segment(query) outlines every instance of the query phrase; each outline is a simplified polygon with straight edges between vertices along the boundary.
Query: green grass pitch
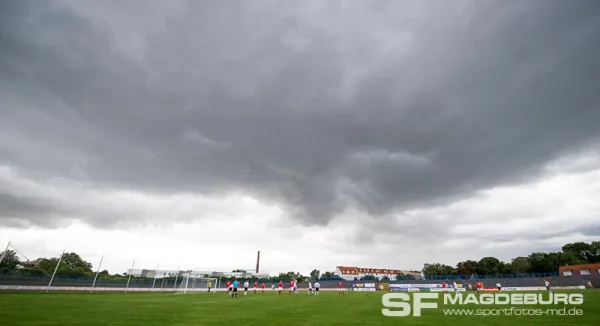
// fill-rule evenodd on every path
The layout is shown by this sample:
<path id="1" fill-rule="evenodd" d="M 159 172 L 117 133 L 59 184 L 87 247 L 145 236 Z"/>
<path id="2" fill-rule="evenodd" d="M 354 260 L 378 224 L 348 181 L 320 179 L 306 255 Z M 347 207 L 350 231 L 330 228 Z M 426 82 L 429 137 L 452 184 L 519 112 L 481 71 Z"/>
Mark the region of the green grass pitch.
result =
<path id="1" fill-rule="evenodd" d="M 334 292 L 322 292 L 319 297 L 310 296 L 304 291 L 295 296 L 272 293 L 242 296 L 234 300 L 223 293 L 209 294 L 203 293 L 182 295 L 166 294 L 48 293 L 0 293 L 0 325 L 12 326 L 55 325 L 119 325 L 128 326 L 141 325 L 145 326 L 188 325 L 330 325 L 456 325 L 464 326 L 480 325 L 542 325 L 546 326 L 557 325 L 600 325 L 600 290 L 586 290 L 580 292 L 584 294 L 584 304 L 577 307 L 583 310 L 583 316 L 444 316 L 441 301 L 438 310 L 425 310 L 422 317 L 384 317 L 381 312 L 381 292 L 348 292 L 343 297 Z M 466 308 L 481 308 L 481 306 L 466 306 Z M 485 308 L 506 308 L 497 306 L 488 306 Z"/>

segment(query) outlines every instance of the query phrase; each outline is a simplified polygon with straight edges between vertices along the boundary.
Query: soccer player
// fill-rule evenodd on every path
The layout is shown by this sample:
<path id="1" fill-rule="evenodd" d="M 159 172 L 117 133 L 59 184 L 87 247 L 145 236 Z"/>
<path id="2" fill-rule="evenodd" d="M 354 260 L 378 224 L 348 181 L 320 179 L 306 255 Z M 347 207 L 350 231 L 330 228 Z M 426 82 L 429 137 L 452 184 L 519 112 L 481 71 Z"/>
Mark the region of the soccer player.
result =
<path id="1" fill-rule="evenodd" d="M 289 283 L 289 295 L 292 295 L 294 292 L 294 280 L 290 280 Z"/>
<path id="2" fill-rule="evenodd" d="M 233 283 L 232 297 L 233 297 L 237 298 L 238 296 L 238 292 L 237 294 L 238 290 L 239 283 L 236 279 Z"/>
<path id="3" fill-rule="evenodd" d="M 314 283 L 315 295 L 315 296 L 319 296 L 320 282 L 319 284 L 318 280 Z"/>
<path id="4" fill-rule="evenodd" d="M 253 287 L 254 294 L 256 294 L 257 290 L 257 282 L 255 281 L 254 280 Z"/>
<path id="5" fill-rule="evenodd" d="M 447 289 L 446 291 L 447 285 L 445 281 L 442 283 L 442 288 L 444 289 L 443 292 L 445 294 L 449 293 L 448 292 Z"/>
<path id="6" fill-rule="evenodd" d="M 295 278 L 294 283 L 294 294 L 298 295 L 296 294 L 298 294 L 298 290 L 297 281 Z"/>
<path id="7" fill-rule="evenodd" d="M 208 284 L 208 291 L 209 293 L 212 287 L 212 281 L 209 281 Z"/>
<path id="8" fill-rule="evenodd" d="M 455 281 L 454 281 L 452 285 L 456 294 L 457 294 L 459 293 L 457 285 Z"/>
<path id="9" fill-rule="evenodd" d="M 308 282 L 308 295 L 311 295 L 312 293 L 312 284 L 310 280 Z"/>
<path id="10" fill-rule="evenodd" d="M 544 280 L 544 283 L 546 288 L 549 293 L 552 293 L 550 286 L 550 282 L 546 280 Z"/>
<path id="11" fill-rule="evenodd" d="M 344 295 L 344 293 L 343 284 L 340 282 L 339 281 L 338 287 L 339 291 L 338 289 L 338 295 Z"/>
<path id="12" fill-rule="evenodd" d="M 282 293 L 283 287 L 283 283 L 281 279 L 278 284 L 279 288 L 278 294 L 280 295 Z"/>
<path id="13" fill-rule="evenodd" d="M 496 286 L 499 292 L 502 292 L 503 290 L 501 285 L 498 281 L 498 283 L 496 283 Z"/>
<path id="14" fill-rule="evenodd" d="M 479 281 L 477 281 L 476 284 L 476 290 L 478 295 L 480 295 L 482 292 L 482 283 Z"/>
<path id="15" fill-rule="evenodd" d="M 244 296 L 247 296 L 248 289 L 249 285 L 249 282 L 246 280 L 244 284 Z"/>
<path id="16" fill-rule="evenodd" d="M 231 291 L 232 293 L 233 288 L 232 287 L 232 283 L 231 281 L 227 281 L 226 286 L 226 294 L 228 297 Z"/>
<path id="17" fill-rule="evenodd" d="M 261 284 L 261 293 L 264 293 L 265 286 L 264 282 L 262 283 Z"/>

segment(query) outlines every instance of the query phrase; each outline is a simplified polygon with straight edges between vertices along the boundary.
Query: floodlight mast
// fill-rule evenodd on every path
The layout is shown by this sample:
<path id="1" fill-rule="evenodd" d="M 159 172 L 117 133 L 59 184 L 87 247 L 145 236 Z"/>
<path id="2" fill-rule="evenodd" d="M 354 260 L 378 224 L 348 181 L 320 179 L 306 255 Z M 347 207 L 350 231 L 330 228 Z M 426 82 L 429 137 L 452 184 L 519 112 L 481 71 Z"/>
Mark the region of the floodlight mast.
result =
<path id="1" fill-rule="evenodd" d="M 94 288 L 96 284 L 96 283 L 100 270 L 103 260 L 104 256 L 102 256 L 97 269 L 95 276 L 90 293 L 92 293 Z"/>
<path id="2" fill-rule="evenodd" d="M 131 270 L 130 268 L 130 273 L 129 273 L 127 282 L 126 287 L 125 293 L 127 293 L 127 289 L 128 290 L 131 278 L 131 273 L 132 275 L 135 264 L 135 260 L 134 258 L 132 265 Z"/>
<path id="3" fill-rule="evenodd" d="M 189 280 L 191 273 L 188 273 L 186 279 L 185 287 L 184 292 L 185 295 L 187 292 L 187 291 Z"/>
<path id="4" fill-rule="evenodd" d="M 6 255 L 7 255 L 10 245 L 11 247 L 11 242 L 9 241 L 5 249 L 2 254 L 2 256 L 0 256 L 0 263 L 2 262 L 5 256 Z"/>
<path id="5" fill-rule="evenodd" d="M 172 290 L 176 291 L 177 287 L 178 273 L 179 275 L 180 270 L 180 266 L 178 266 L 175 278 L 174 287 L 174 289 Z"/>
<path id="6" fill-rule="evenodd" d="M 63 251 L 61 254 L 57 264 L 52 275 L 47 287 L 46 292 L 48 292 L 50 288 L 55 276 L 59 266 L 61 262 L 64 255 L 65 250 L 63 250 Z"/>

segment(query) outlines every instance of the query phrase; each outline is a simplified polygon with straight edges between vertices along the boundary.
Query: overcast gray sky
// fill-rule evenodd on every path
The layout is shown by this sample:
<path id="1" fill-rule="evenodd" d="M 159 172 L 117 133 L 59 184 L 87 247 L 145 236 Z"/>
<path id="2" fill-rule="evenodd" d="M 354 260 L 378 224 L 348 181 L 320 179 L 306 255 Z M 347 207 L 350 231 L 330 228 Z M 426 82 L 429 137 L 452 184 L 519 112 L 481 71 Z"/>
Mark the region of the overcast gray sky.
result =
<path id="1" fill-rule="evenodd" d="M 0 4 L 0 241 L 11 241 L 28 256 L 56 256 L 63 248 L 80 253 L 95 264 L 103 254 L 110 272 L 124 271 L 135 258 L 139 267 L 234 269 L 253 267 L 256 250 L 262 250 L 263 266 L 267 272 L 329 270 L 339 265 L 419 270 L 426 261 L 447 263 L 493 255 L 505 260 L 539 250 L 557 250 L 564 242 L 597 240 L 600 235 L 600 60 L 600 2 L 592 0 L 488 1 L 383 1 L 215 1 L 102 1 L 70 0 L 44 1 L 4 0 Z"/>

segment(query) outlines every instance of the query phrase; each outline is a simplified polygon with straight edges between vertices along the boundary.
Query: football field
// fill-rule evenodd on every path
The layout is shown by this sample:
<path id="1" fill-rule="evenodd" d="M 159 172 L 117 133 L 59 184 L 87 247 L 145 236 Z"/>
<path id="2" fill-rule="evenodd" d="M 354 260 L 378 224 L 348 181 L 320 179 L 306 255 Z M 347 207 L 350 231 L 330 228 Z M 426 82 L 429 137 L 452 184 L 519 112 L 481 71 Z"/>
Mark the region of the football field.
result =
<path id="1" fill-rule="evenodd" d="M 343 297 L 334 292 L 322 292 L 319 297 L 310 296 L 304 291 L 295 296 L 271 293 L 244 296 L 234 299 L 222 293 L 210 294 L 203 293 L 180 295 L 169 294 L 47 293 L 0 293 L 0 325 L 103 325 L 143 326 L 190 325 L 345 325 L 498 325 L 558 325 L 600 325 L 600 291 L 594 290 L 577 291 L 584 294 L 584 303 L 575 307 L 584 312 L 581 316 L 557 315 L 531 316 L 450 316 L 443 314 L 446 307 L 441 300 L 437 309 L 424 310 L 422 317 L 386 317 L 382 315 L 382 292 L 348 292 Z M 477 306 L 467 305 L 459 308 L 476 309 L 501 309 L 507 306 Z M 540 306 L 521 306 L 518 308 L 540 308 Z M 552 306 L 552 308 L 562 308 L 565 306 Z M 566 306 L 567 310 L 576 306 Z"/>

